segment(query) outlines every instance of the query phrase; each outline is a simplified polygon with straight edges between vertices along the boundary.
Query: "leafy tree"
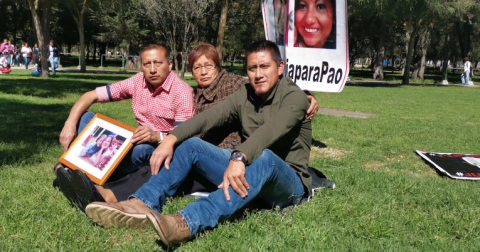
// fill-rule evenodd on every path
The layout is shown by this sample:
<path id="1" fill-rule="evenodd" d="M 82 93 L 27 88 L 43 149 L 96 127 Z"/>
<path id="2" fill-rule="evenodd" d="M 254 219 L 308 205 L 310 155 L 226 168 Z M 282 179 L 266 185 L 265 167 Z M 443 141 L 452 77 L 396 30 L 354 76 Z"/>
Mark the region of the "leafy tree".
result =
<path id="1" fill-rule="evenodd" d="M 85 33 L 84 26 L 85 14 L 87 10 L 91 0 L 66 0 L 64 3 L 70 11 L 77 25 L 79 35 L 80 43 L 80 72 L 86 73 L 85 56 Z"/>
<path id="2" fill-rule="evenodd" d="M 91 12 L 92 20 L 103 29 L 94 36 L 98 41 L 107 42 L 118 44 L 126 50 L 130 54 L 133 48 L 138 48 L 140 43 L 146 40 L 149 34 L 151 29 L 148 29 L 151 25 L 142 20 L 142 11 L 139 7 L 138 3 L 130 0 L 110 0 L 108 1 L 99 1 L 91 6 Z"/>
<path id="3" fill-rule="evenodd" d="M 178 61 L 176 58 L 179 48 L 183 57 L 182 64 L 182 78 L 185 71 L 185 65 L 190 48 L 190 43 L 197 32 L 199 22 L 202 20 L 213 0 L 145 0 L 141 2 L 146 14 L 145 16 L 153 21 L 157 26 L 159 32 L 171 49 L 174 56 L 175 66 L 178 73 Z M 177 42 L 180 42 L 181 47 L 176 47 L 180 44 Z"/>

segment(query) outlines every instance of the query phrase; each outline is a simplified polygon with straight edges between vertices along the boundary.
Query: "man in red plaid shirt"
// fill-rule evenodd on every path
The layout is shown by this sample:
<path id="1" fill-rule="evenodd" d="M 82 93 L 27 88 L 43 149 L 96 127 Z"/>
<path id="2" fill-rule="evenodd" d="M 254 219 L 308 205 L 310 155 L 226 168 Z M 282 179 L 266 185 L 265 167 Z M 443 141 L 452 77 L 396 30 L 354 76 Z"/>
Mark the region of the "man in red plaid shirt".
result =
<path id="1" fill-rule="evenodd" d="M 194 116 L 193 90 L 190 86 L 175 75 L 172 71 L 172 62 L 170 58 L 170 51 L 164 44 L 150 43 L 141 49 L 142 71 L 130 78 L 111 85 L 99 87 L 92 91 L 83 94 L 73 107 L 60 135 L 60 142 L 66 151 L 73 140 L 83 129 L 94 116 L 95 114 L 86 110 L 96 102 L 109 102 L 132 99 L 132 107 L 139 126 L 134 133 L 131 141 L 135 144 L 132 153 L 132 163 L 137 164 L 148 161 L 158 143 L 162 141 L 166 134 L 176 126 Z"/>

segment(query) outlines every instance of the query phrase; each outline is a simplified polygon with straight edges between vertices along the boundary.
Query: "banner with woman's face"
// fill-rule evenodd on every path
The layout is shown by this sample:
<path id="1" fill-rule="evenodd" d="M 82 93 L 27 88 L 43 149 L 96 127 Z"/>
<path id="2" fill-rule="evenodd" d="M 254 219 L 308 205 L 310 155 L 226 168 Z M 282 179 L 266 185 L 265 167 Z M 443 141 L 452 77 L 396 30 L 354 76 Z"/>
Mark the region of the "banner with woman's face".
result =
<path id="1" fill-rule="evenodd" d="M 266 39 L 276 42 L 279 47 L 286 65 L 284 74 L 290 78 L 303 89 L 326 92 L 342 92 L 349 71 L 348 56 L 346 0 L 262 0 L 262 11 L 266 35 Z"/>

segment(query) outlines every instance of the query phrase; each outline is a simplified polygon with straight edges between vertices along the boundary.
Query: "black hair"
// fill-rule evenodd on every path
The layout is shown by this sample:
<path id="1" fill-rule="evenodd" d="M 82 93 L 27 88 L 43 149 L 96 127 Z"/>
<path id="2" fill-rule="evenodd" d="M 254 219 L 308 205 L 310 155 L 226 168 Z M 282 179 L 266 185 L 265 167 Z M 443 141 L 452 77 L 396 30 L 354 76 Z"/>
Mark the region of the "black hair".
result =
<path id="1" fill-rule="evenodd" d="M 52 39 L 48 42 L 51 43 L 53 43 L 53 47 L 57 47 L 58 49 L 58 45 L 54 39 Z"/>
<path id="2" fill-rule="evenodd" d="M 154 49 L 163 48 L 165 51 L 165 57 L 167 61 L 170 61 L 170 56 L 171 52 L 168 46 L 167 47 L 164 43 L 155 41 L 152 41 L 147 43 L 141 48 L 140 55 L 144 52 L 150 50 Z"/>
<path id="3" fill-rule="evenodd" d="M 253 53 L 265 51 L 269 51 L 274 61 L 276 62 L 277 66 L 279 66 L 281 61 L 283 61 L 279 50 L 277 45 L 273 42 L 268 40 L 262 40 L 255 42 L 248 47 L 245 52 L 245 58 L 248 58 L 249 55 Z"/>

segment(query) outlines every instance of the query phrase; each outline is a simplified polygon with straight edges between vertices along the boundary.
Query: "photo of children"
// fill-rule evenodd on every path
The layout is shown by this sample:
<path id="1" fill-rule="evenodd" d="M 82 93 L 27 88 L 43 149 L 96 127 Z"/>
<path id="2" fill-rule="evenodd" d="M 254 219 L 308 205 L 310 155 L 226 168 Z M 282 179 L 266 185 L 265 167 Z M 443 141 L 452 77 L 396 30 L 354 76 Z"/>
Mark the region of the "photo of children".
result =
<path id="1" fill-rule="evenodd" d="M 294 16 L 295 16 L 294 39 L 294 47 L 309 47 L 313 48 L 336 49 L 336 21 L 335 0 L 295 0 L 295 11 Z"/>
<path id="2" fill-rule="evenodd" d="M 113 132 L 107 130 L 97 125 L 93 130 L 88 136 L 82 143 L 83 149 L 78 156 L 83 161 L 102 171 L 111 159 L 125 142 L 126 138 L 119 135 Z"/>

